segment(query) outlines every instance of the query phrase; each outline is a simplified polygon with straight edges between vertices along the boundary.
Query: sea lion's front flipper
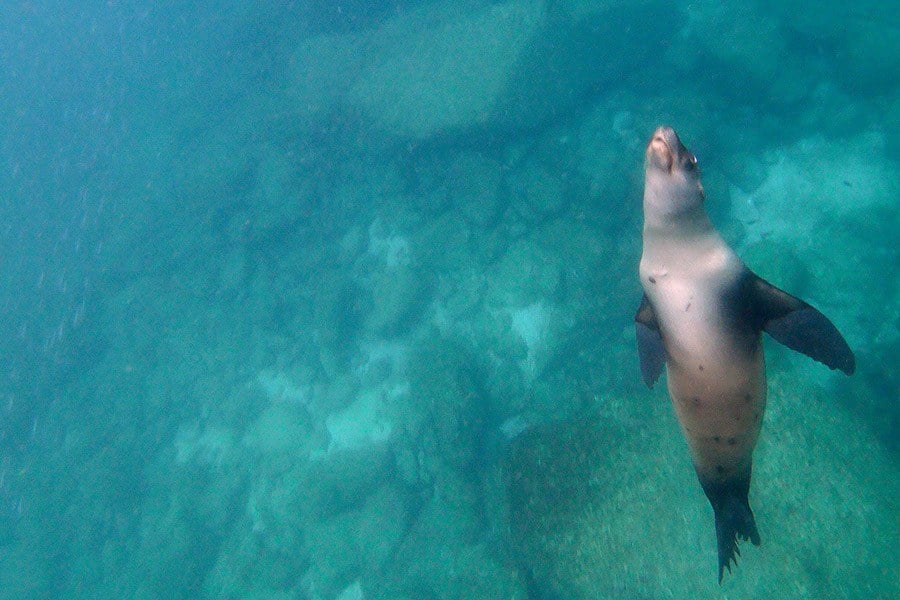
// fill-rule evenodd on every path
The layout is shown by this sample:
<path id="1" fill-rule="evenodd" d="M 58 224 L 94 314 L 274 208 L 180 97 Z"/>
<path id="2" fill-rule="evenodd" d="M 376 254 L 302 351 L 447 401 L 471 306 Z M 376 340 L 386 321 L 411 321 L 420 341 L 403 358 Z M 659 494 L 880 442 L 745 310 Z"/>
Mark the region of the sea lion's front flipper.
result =
<path id="1" fill-rule="evenodd" d="M 635 317 L 637 345 L 643 382 L 651 388 L 657 380 L 665 363 L 666 353 L 654 310 L 645 293 Z"/>
<path id="2" fill-rule="evenodd" d="M 855 358 L 852 351 L 843 337 L 829 319 L 812 306 L 774 286 L 751 272 L 749 284 L 752 297 L 750 308 L 762 328 L 777 341 L 791 349 L 802 353 L 832 369 L 839 369 L 849 376 L 855 369 Z"/>

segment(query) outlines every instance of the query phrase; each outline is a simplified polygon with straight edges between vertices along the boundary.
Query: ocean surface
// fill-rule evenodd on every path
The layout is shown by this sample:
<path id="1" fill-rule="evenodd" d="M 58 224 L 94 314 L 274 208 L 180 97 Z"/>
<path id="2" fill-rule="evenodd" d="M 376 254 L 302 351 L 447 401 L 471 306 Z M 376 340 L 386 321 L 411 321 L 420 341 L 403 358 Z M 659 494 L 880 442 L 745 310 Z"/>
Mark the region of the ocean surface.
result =
<path id="1" fill-rule="evenodd" d="M 307 0 L 287 2 L 69 2 L 29 0 L 0 9 L 0 599 L 204 598 L 302 600 L 900 598 L 900 17 L 890 2 L 586 0 Z M 712 510 L 698 483 L 663 381 L 649 390 L 641 381 L 633 321 L 639 302 L 644 147 L 660 124 L 672 125 L 700 162 L 708 212 L 725 239 L 757 274 L 820 309 L 841 331 L 857 356 L 851 378 L 767 340 L 768 402 L 749 496 L 763 544 L 741 543 L 738 563 L 719 585 Z"/>

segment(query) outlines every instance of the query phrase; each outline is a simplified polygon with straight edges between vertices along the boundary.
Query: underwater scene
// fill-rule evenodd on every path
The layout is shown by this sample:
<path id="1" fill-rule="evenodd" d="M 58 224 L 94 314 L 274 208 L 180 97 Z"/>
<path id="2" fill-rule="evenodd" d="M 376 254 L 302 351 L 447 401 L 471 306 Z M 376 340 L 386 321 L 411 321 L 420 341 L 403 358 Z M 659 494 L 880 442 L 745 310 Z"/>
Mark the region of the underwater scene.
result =
<path id="1" fill-rule="evenodd" d="M 900 599 L 900 10 L 884 1 L 445 0 L 105 1 L 5 2 L 0 17 L 0 599 L 548 600 L 745 598 Z"/>

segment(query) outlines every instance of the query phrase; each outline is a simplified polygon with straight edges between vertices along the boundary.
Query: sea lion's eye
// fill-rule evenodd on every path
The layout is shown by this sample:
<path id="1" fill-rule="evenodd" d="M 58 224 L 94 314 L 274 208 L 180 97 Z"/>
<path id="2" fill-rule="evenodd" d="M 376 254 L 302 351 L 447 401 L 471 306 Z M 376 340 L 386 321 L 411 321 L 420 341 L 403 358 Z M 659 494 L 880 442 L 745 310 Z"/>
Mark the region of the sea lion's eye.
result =
<path id="1" fill-rule="evenodd" d="M 698 161 L 695 155 L 691 154 L 687 157 L 687 162 L 685 163 L 685 167 L 689 172 L 697 167 Z"/>

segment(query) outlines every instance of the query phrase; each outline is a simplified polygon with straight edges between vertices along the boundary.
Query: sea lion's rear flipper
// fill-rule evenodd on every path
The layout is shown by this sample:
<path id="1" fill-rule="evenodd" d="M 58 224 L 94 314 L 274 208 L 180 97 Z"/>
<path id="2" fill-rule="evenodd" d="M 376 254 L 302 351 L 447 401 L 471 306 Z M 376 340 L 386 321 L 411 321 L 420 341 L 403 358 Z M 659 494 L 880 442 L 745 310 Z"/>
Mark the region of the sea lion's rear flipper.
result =
<path id="1" fill-rule="evenodd" d="M 748 471 L 747 476 L 727 481 L 705 481 L 701 478 L 701 485 L 711 504 L 714 512 L 718 554 L 718 580 L 720 585 L 726 568 L 731 572 L 731 563 L 736 564 L 740 552 L 737 544 L 738 540 L 748 540 L 757 547 L 760 543 L 760 537 L 755 522 L 754 516 L 748 502 L 750 476 Z"/>
<path id="2" fill-rule="evenodd" d="M 750 273 L 749 282 L 751 298 L 750 309 L 759 326 L 777 341 L 791 349 L 802 353 L 832 369 L 839 369 L 849 376 L 855 369 L 855 358 L 846 341 L 827 317 L 805 302 L 776 287 L 754 274 Z"/>
<path id="3" fill-rule="evenodd" d="M 642 378 L 648 387 L 652 387 L 657 380 L 665 363 L 666 354 L 659 328 L 653 308 L 645 293 L 635 317 L 637 342 Z"/>

